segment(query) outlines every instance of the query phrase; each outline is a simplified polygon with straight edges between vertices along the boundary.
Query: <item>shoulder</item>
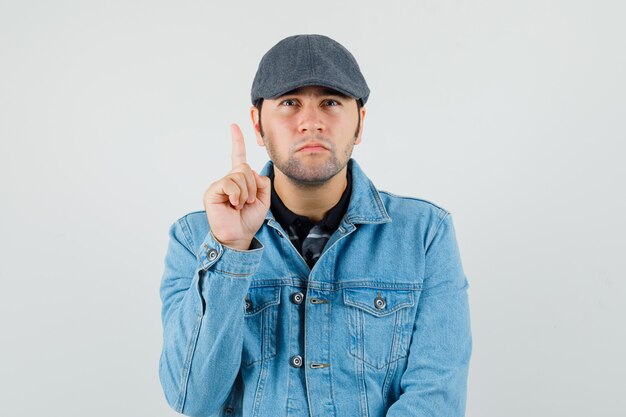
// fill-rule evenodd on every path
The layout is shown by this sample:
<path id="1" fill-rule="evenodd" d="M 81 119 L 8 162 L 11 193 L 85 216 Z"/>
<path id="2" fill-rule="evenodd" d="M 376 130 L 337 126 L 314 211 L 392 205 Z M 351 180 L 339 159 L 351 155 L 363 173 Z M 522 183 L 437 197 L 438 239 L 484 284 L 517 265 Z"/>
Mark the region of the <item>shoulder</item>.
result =
<path id="1" fill-rule="evenodd" d="M 452 218 L 450 211 L 440 205 L 428 200 L 421 198 L 397 195 L 386 191 L 379 190 L 379 194 L 392 221 L 396 228 L 402 230 L 413 230 L 418 232 L 423 240 L 424 247 L 427 248 L 434 238 L 436 234 L 445 232 L 445 230 L 451 228 Z"/>
<path id="2" fill-rule="evenodd" d="M 451 213 L 440 205 L 428 200 L 422 198 L 400 195 L 382 190 L 378 190 L 380 196 L 386 208 L 390 214 L 394 213 L 401 214 L 410 214 L 414 216 L 425 216 L 429 217 L 433 216 L 437 218 L 442 219 L 446 217 Z"/>

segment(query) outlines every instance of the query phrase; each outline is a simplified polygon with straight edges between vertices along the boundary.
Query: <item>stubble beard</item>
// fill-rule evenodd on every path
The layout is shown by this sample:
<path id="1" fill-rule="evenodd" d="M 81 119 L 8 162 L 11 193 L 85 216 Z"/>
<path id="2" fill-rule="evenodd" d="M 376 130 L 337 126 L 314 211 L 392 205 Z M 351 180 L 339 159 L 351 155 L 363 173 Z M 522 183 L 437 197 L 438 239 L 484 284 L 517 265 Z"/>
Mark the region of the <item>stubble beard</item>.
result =
<path id="1" fill-rule="evenodd" d="M 263 138 L 270 157 L 273 162 L 275 167 L 283 173 L 293 184 L 303 188 L 316 188 L 326 183 L 341 171 L 347 164 L 351 156 L 356 136 L 352 140 L 345 148 L 340 151 L 340 159 L 337 155 L 334 144 L 326 138 L 318 136 L 311 138 L 307 138 L 306 141 L 314 139 L 323 143 L 329 148 L 328 152 L 331 156 L 313 155 L 296 155 L 296 150 L 304 141 L 294 145 L 289 149 L 288 158 L 282 158 L 274 147 L 272 139 L 266 135 Z M 318 164 L 314 163 L 310 164 L 303 163 L 303 158 L 324 158 L 324 161 Z"/>

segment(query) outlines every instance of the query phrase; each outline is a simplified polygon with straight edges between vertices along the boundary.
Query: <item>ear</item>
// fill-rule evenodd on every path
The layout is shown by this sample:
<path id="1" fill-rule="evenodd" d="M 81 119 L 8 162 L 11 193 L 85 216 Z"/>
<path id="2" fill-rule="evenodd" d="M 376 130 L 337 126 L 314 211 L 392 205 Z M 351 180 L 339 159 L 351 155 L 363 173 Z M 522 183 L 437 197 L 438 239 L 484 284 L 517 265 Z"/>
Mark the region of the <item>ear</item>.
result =
<path id="1" fill-rule="evenodd" d="M 259 119 L 259 112 L 256 106 L 252 106 L 250 110 L 250 114 L 254 130 L 256 136 L 257 144 L 261 146 L 265 146 L 265 144 L 260 132 Z"/>
<path id="2" fill-rule="evenodd" d="M 359 130 L 357 134 L 356 139 L 354 143 L 355 145 L 360 144 L 362 139 L 362 135 L 366 111 L 365 107 L 364 106 L 359 109 L 360 113 L 361 121 L 359 128 Z"/>

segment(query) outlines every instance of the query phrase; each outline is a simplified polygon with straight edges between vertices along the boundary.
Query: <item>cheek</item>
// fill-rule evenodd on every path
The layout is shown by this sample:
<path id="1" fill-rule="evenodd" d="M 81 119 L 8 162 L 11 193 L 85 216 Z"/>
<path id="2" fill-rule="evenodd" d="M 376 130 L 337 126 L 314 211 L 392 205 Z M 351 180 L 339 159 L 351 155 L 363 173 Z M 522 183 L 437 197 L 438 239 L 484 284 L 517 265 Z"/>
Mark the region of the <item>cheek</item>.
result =
<path id="1" fill-rule="evenodd" d="M 341 128 L 343 133 L 353 135 L 357 127 L 358 123 L 358 115 L 356 114 L 355 113 L 354 117 L 346 117 L 342 120 L 341 124 Z"/>
<path id="2" fill-rule="evenodd" d="M 269 120 L 264 120 L 264 130 L 268 130 L 274 132 L 285 132 L 290 130 L 294 128 L 294 123 L 291 119 L 283 117 L 273 117 L 267 119 Z"/>
<path id="3" fill-rule="evenodd" d="M 295 129 L 297 129 L 297 124 L 295 118 L 291 117 L 287 117 L 283 118 L 280 118 L 276 120 L 276 126 L 278 130 L 285 132 L 291 131 Z"/>

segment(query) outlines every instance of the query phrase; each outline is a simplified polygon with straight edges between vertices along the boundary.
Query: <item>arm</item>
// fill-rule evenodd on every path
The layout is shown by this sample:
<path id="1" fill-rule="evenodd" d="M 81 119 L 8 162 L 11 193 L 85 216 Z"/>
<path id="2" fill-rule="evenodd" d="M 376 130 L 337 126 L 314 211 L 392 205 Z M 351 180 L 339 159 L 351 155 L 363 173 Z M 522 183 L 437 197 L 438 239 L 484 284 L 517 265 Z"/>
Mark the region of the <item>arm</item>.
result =
<path id="1" fill-rule="evenodd" d="M 461 417 L 465 415 L 465 406 L 468 369 L 472 346 L 467 291 L 467 282 L 462 267 L 451 216 L 447 212 L 436 226 L 432 239 L 426 245 L 425 264 L 425 276 L 410 347 L 407 367 L 401 378 L 401 387 L 402 393 L 399 398 L 387 411 L 386 417 Z"/>
<path id="2" fill-rule="evenodd" d="M 241 251 L 222 246 L 209 231 L 196 256 L 183 229 L 188 227 L 184 217 L 172 225 L 169 232 L 170 239 L 165 260 L 165 268 L 160 289 L 162 304 L 163 344 L 159 370 L 160 380 L 168 403 L 175 411 L 191 416 L 209 416 L 215 414 L 226 400 L 240 368 L 244 325 L 244 299 L 251 281 L 250 275 L 256 271 L 262 254 L 262 245 L 254 238 L 252 246 L 253 250 Z"/>
<path id="3" fill-rule="evenodd" d="M 240 128 L 235 123 L 231 126 L 232 142 L 232 171 L 209 186 L 204 195 L 204 204 L 210 230 L 200 246 L 194 248 L 186 216 L 170 227 L 170 239 L 161 286 L 162 314 L 164 338 L 159 370 L 161 383 L 168 403 L 177 411 L 190 416 L 208 416 L 216 414 L 227 399 L 240 368 L 243 343 L 244 319 L 244 299 L 261 258 L 263 247 L 254 236 L 262 225 L 270 205 L 271 179 L 258 175 L 246 162 L 245 143 Z"/>

